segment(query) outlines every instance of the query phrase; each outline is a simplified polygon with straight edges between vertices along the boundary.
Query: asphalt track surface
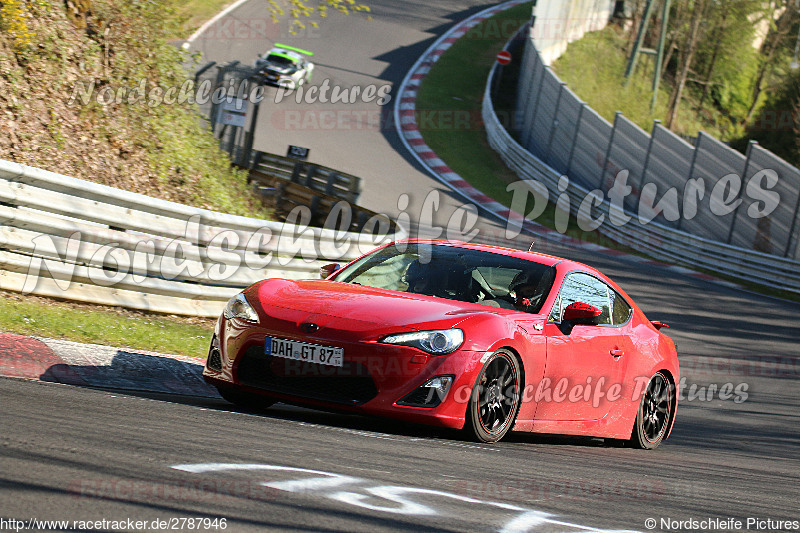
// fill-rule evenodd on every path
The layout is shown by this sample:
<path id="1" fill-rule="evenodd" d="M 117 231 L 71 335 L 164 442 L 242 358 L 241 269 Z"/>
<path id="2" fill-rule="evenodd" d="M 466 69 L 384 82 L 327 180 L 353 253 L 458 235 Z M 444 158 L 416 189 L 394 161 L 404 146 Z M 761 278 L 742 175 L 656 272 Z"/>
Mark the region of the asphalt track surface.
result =
<path id="1" fill-rule="evenodd" d="M 403 530 L 456 531 L 580 531 L 591 529 L 648 531 L 646 519 L 656 518 L 656 531 L 698 530 L 767 531 L 773 523 L 747 524 L 747 519 L 797 520 L 800 471 L 799 374 L 800 306 L 691 278 L 674 271 L 606 255 L 595 255 L 542 243 L 543 251 L 588 262 L 612 276 L 640 305 L 648 316 L 671 324 L 670 335 L 677 342 L 686 385 L 672 436 L 655 452 L 613 447 L 599 440 L 514 434 L 499 444 L 485 445 L 464 441 L 458 433 L 277 405 L 263 413 L 244 413 L 217 399 L 120 391 L 0 378 L 0 529 L 11 529 L 7 519 L 110 520 L 226 519 L 227 530 L 360 531 Z M 445 2 L 409 3 L 373 2 L 375 21 L 337 17 L 322 26 L 317 45 L 301 38 L 292 43 L 318 51 L 317 84 L 325 73 L 347 83 L 368 83 L 375 78 L 396 84 L 437 33 L 485 5 Z M 392 132 L 307 133 L 256 142 L 263 148 L 294 143 L 310 146 L 315 160 L 365 177 L 364 204 L 390 207 L 402 191 L 415 194 L 414 202 L 437 187 L 450 206 L 458 203 L 405 154 Z M 271 43 L 240 42 L 241 38 L 225 45 L 197 42 L 214 52 L 246 60 Z M 250 20 L 260 12 L 256 2 L 244 4 L 234 15 Z M 663 524 L 661 518 L 676 521 L 718 519 L 713 524 Z M 741 393 L 725 399 L 719 391 L 728 382 Z M 215 530 L 210 522 L 193 530 Z M 741 527 L 722 520 L 741 519 Z"/>

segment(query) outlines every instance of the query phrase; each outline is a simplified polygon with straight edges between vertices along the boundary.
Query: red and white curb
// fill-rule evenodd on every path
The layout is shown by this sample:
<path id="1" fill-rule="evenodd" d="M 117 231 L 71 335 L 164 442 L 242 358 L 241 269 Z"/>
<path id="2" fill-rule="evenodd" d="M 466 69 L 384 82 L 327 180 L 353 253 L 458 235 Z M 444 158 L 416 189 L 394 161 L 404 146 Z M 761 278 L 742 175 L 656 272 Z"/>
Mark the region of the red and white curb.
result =
<path id="1" fill-rule="evenodd" d="M 503 205 L 476 189 L 454 171 L 425 143 L 416 120 L 416 104 L 419 88 L 429 72 L 445 51 L 476 25 L 501 12 L 526 2 L 528 0 L 511 0 L 480 12 L 460 22 L 446 32 L 429 47 L 415 63 L 400 84 L 394 110 L 394 120 L 397 133 L 408 151 L 433 177 L 463 198 L 511 226 L 520 227 L 528 234 L 544 238 L 549 242 L 581 250 L 620 258 L 641 264 L 661 267 L 680 274 L 734 288 L 741 288 L 738 284 L 719 279 L 713 276 L 659 261 L 641 257 L 570 237 L 522 217 Z"/>
<path id="2" fill-rule="evenodd" d="M 406 148 L 433 177 L 467 200 L 506 221 L 512 216 L 511 210 L 477 190 L 446 165 L 425 142 L 416 121 L 416 101 L 420 86 L 435 62 L 439 59 L 444 52 L 476 25 L 503 11 L 526 2 L 528 0 L 511 0 L 480 12 L 462 21 L 446 32 L 430 46 L 415 63 L 406 75 L 400 85 L 394 111 L 394 121 L 398 134 Z M 538 235 L 543 227 L 537 224 L 525 228 Z"/>
<path id="3" fill-rule="evenodd" d="M 218 398 L 216 390 L 202 379 L 203 362 L 197 358 L 163 354 L 68 341 L 0 333 L 0 376 L 51 382 L 73 385 Z"/>

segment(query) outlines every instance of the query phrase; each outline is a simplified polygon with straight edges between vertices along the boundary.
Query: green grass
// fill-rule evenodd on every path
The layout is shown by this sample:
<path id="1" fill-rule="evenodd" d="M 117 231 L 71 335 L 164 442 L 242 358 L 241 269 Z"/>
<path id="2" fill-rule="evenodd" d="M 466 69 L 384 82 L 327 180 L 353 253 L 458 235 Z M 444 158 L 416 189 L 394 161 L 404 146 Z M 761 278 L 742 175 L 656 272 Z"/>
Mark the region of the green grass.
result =
<path id="1" fill-rule="evenodd" d="M 184 3 L 178 8 L 177 13 L 181 19 L 181 37 L 188 37 L 204 23 L 229 5 L 233 3 L 233 0 L 189 0 Z"/>
<path id="2" fill-rule="evenodd" d="M 489 146 L 480 116 L 481 105 L 486 81 L 497 54 L 512 36 L 491 30 L 510 26 L 506 21 L 518 21 L 520 26 L 529 16 L 532 3 L 525 3 L 501 13 L 476 26 L 442 55 L 424 80 L 417 98 L 417 121 L 426 144 L 455 172 L 480 191 L 506 206 L 511 204 L 513 194 L 507 191 L 508 185 L 521 179 L 507 167 L 497 153 Z M 598 232 L 585 232 L 578 227 L 575 218 L 571 216 L 566 235 L 610 246 L 612 242 Z M 535 222 L 551 228 L 555 227 L 555 206 L 551 202 Z M 529 198 L 526 213 L 533 208 L 533 199 Z M 498 113 L 504 105 L 514 105 L 509 102 L 497 104 Z M 512 86 L 500 93 L 514 92 Z"/>
<path id="3" fill-rule="evenodd" d="M 627 82 L 624 77 L 628 59 L 624 51 L 626 40 L 619 27 L 609 26 L 602 30 L 590 33 L 570 44 L 566 51 L 552 66 L 556 74 L 583 100 L 609 122 L 614 122 L 615 113 L 619 111 L 647 132 L 651 131 L 654 119 L 665 121 L 668 111 L 668 104 L 672 87 L 668 79 L 661 79 L 656 107 L 651 112 L 653 57 L 642 54 L 635 72 Z M 675 133 L 686 136 L 695 136 L 701 130 L 717 138 L 727 140 L 742 132 L 735 129 L 707 100 L 701 113 L 694 108 L 698 100 L 691 87 L 687 85 L 676 122 Z"/>
<path id="4" fill-rule="evenodd" d="M 213 321 L 208 319 L 198 319 L 158 316 L 132 311 L 61 302 L 42 298 L 23 297 L 13 293 L 3 293 L 0 302 L 0 331 L 22 335 L 31 335 L 134 349 L 199 357 L 205 357 L 213 330 Z"/>

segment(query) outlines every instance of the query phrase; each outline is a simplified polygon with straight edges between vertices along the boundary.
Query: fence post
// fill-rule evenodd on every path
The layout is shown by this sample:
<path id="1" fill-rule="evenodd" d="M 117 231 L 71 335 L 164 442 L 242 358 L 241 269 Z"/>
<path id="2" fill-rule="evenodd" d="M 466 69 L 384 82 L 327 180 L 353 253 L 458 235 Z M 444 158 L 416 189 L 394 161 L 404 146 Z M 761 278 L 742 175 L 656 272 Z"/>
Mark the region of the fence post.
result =
<path id="1" fill-rule="evenodd" d="M 199 79 L 204 73 L 217 64 L 217 62 L 215 61 L 210 61 L 203 67 L 197 71 L 196 71 L 194 80 L 195 86 L 195 90 L 199 80 Z"/>
<path id="2" fill-rule="evenodd" d="M 531 73 L 530 80 L 526 89 L 526 96 L 524 100 L 524 106 L 523 108 L 520 141 L 526 148 L 529 139 L 532 119 L 529 122 L 529 117 L 534 110 L 531 105 L 531 101 L 534 89 L 533 85 L 533 81 L 539 68 L 539 59 L 538 52 L 530 39 L 526 45 L 526 50 L 530 50 Z"/>
<path id="3" fill-rule="evenodd" d="M 560 87 L 553 116 L 553 120 L 551 124 L 550 133 L 547 145 L 546 158 L 547 163 L 551 165 L 551 147 L 554 136 L 559 124 L 559 120 L 558 116 L 562 95 L 566 88 L 566 83 L 562 81 Z"/>
<path id="4" fill-rule="evenodd" d="M 524 125 L 524 112 L 522 115 L 522 123 L 518 120 L 521 115 L 520 110 L 527 104 L 530 97 L 531 89 L 532 74 L 535 67 L 534 61 L 536 57 L 535 52 L 531 50 L 530 32 L 531 28 L 530 23 L 526 27 L 528 31 L 528 36 L 525 40 L 520 70 L 520 76 L 517 88 L 517 98 L 514 112 L 515 114 L 512 124 L 512 131 L 518 133 L 522 132 Z"/>
<path id="5" fill-rule="evenodd" d="M 662 122 L 656 118 L 653 122 L 653 128 L 652 128 L 647 150 L 645 156 L 645 160 L 643 165 L 642 174 L 638 187 L 638 194 L 641 194 L 641 191 L 645 184 L 645 179 L 648 168 L 653 145 L 656 134 L 657 128 Z"/>
<path id="6" fill-rule="evenodd" d="M 573 136 L 569 154 L 568 158 L 567 167 L 565 174 L 569 177 L 571 170 L 572 162 L 579 133 L 584 109 L 589 105 L 582 101 L 579 111 L 575 126 L 575 130 Z"/>
<path id="7" fill-rule="evenodd" d="M 692 154 L 692 160 L 690 166 L 689 172 L 686 181 L 693 179 L 695 166 L 698 152 L 703 132 L 699 131 L 697 136 L 695 140 L 694 147 Z M 678 220 L 677 226 L 676 226 L 678 230 L 681 230 L 684 218 L 684 213 L 682 213 Z M 685 184 L 684 186 L 684 195 L 685 193 Z"/>
<path id="8" fill-rule="evenodd" d="M 743 188 L 744 189 L 750 162 L 752 147 L 758 142 L 751 140 L 748 144 L 746 152 L 746 158 L 742 178 L 742 184 L 737 195 L 737 200 L 741 197 Z M 739 205 L 733 213 L 732 220 L 727 240 L 727 244 L 731 244 L 732 238 L 734 233 L 735 223 L 738 217 L 739 211 Z"/>
<path id="9" fill-rule="evenodd" d="M 252 107 L 252 114 L 248 131 L 246 132 L 242 157 L 240 165 L 250 167 L 249 163 L 251 160 L 251 156 L 258 115 L 261 103 L 260 98 L 259 100 L 250 102 Z"/>
<path id="10" fill-rule="evenodd" d="M 798 193 L 798 198 L 796 208 L 795 208 L 788 240 L 784 257 L 790 257 L 791 251 L 792 242 L 795 231 L 798 229 L 797 222 L 798 217 L 800 217 L 800 190 Z M 798 250 L 800 250 L 800 246 L 798 246 Z M 794 259 L 798 259 L 798 257 L 794 257 Z M 797 240 L 800 242 L 800 239 Z"/>
<path id="11" fill-rule="evenodd" d="M 615 117 L 610 136 L 605 156 L 603 163 L 601 167 L 600 178 L 598 188 L 603 191 L 606 192 L 603 188 L 603 183 L 605 174 L 614 140 L 617 124 L 618 119 L 622 112 L 618 111 L 615 113 Z"/>
<path id="12" fill-rule="evenodd" d="M 537 114 L 538 106 L 542 88 L 544 80 L 548 72 L 549 67 L 545 66 L 540 56 L 542 74 L 541 74 L 539 86 L 537 91 L 536 100 L 533 107 L 533 114 L 531 118 L 530 125 L 526 130 L 526 134 L 525 145 L 528 149 L 530 145 L 530 138 L 532 134 L 534 128 L 533 128 Z"/>
<path id="13" fill-rule="evenodd" d="M 214 103 L 214 100 L 213 96 L 218 88 L 224 83 L 225 71 L 225 67 L 217 65 L 218 70 L 215 85 L 211 92 L 212 96 L 211 100 L 212 104 L 210 110 L 210 126 L 212 134 L 216 134 L 217 117 L 219 112 L 219 103 Z"/>

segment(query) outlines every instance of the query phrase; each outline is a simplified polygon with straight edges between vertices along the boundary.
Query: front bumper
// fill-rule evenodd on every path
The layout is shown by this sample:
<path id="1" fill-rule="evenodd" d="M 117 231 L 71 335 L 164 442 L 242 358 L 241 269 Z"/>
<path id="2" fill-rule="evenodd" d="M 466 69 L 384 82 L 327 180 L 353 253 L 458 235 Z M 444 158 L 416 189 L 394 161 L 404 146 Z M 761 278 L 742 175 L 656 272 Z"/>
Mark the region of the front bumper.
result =
<path id="1" fill-rule="evenodd" d="M 285 333 L 272 332 L 253 325 L 242 327 L 234 321 L 220 318 L 204 372 L 205 380 L 218 387 L 231 387 L 262 395 L 287 403 L 319 408 L 387 417 L 413 422 L 453 428 L 463 427 L 467 404 L 485 352 L 458 350 L 446 356 L 431 356 L 415 348 L 382 344 L 369 339 L 359 340 L 340 338 L 298 338 L 294 339 L 344 348 L 344 366 L 338 367 L 302 362 L 264 354 L 264 338 L 268 335 L 287 337 Z M 434 407 L 422 407 L 397 404 L 431 378 L 444 375 L 455 376 L 443 400 Z"/>

